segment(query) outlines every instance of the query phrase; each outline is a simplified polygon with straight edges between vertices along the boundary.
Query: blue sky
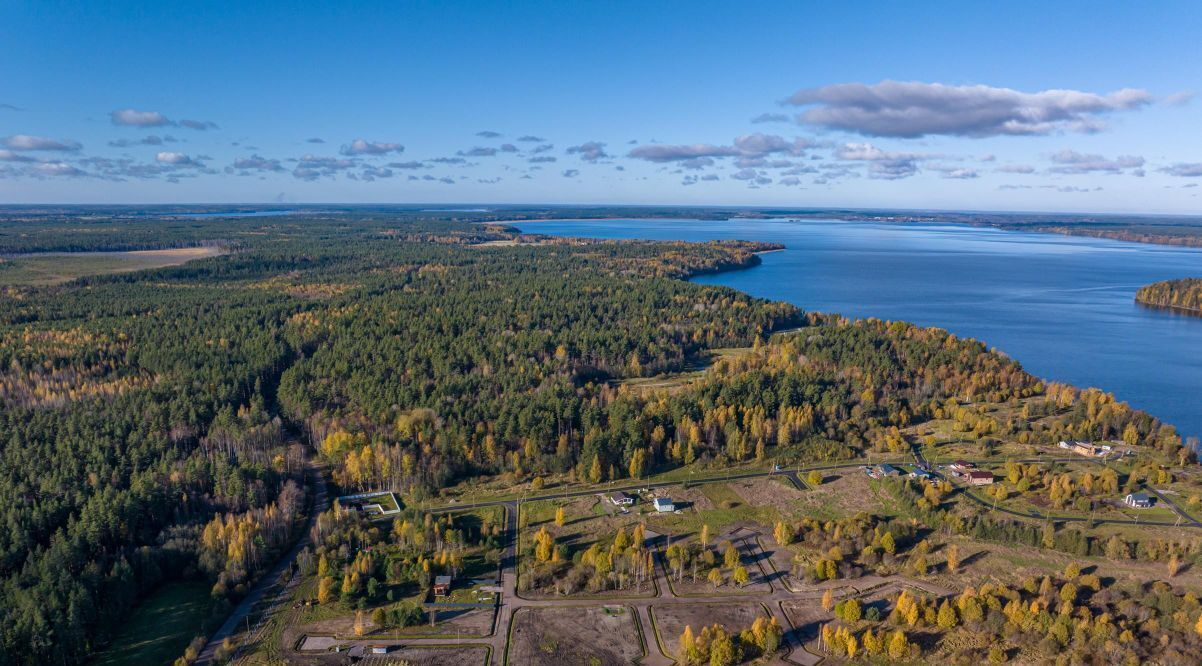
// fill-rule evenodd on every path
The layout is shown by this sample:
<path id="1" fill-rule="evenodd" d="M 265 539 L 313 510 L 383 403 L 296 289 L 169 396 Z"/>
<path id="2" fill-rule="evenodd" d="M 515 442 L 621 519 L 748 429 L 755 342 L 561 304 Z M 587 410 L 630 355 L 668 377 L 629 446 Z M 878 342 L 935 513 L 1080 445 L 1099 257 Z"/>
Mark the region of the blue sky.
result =
<path id="1" fill-rule="evenodd" d="M 118 2 L 71 3 L 44 1 L 0 3 L 0 202 L 488 202 L 722 204 L 1068 211 L 1199 213 L 1202 178 L 1202 79 L 1202 3 L 921 3 L 539 3 L 439 2 L 407 3 Z"/>

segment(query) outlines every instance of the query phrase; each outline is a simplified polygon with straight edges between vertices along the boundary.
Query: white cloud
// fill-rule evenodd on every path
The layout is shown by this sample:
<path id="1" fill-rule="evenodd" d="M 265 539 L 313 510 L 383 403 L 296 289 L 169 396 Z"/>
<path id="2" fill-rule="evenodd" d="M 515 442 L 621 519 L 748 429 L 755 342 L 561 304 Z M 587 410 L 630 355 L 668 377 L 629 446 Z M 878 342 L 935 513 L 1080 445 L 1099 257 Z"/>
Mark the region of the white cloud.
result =
<path id="1" fill-rule="evenodd" d="M 144 127 L 153 127 L 171 125 L 172 123 L 168 118 L 159 112 L 151 111 L 143 111 L 132 109 L 114 110 L 110 115 L 113 125 Z"/>
<path id="2" fill-rule="evenodd" d="M 357 138 L 350 143 L 341 147 L 340 154 L 351 156 L 358 155 L 383 155 L 391 153 L 399 154 L 404 151 L 404 146 L 398 143 L 376 142 L 368 141 L 361 138 Z"/>
<path id="3" fill-rule="evenodd" d="M 1107 173 L 1114 174 L 1121 173 L 1129 169 L 1138 169 L 1143 166 L 1145 162 L 1144 158 L 1137 156 L 1120 156 L 1111 160 L 1100 155 L 1079 153 L 1069 149 L 1064 149 L 1050 156 L 1051 161 L 1057 165 L 1049 169 L 1053 173 L 1068 174 Z"/>
<path id="4" fill-rule="evenodd" d="M 789 104 L 806 108 L 797 118 L 803 123 L 872 136 L 913 138 L 931 135 L 982 137 L 1002 135 L 1041 135 L 1064 131 L 1093 132 L 1105 127 L 1100 117 L 1111 112 L 1137 109 L 1151 103 L 1153 98 L 1146 90 L 1124 89 L 1104 95 L 1070 90 L 1049 90 L 1033 93 L 982 85 L 954 86 L 934 83 L 886 81 L 876 84 L 848 83 L 800 90 L 784 101 Z"/>
<path id="5" fill-rule="evenodd" d="M 79 142 L 68 140 L 57 140 L 45 137 L 19 134 L 6 137 L 0 142 L 8 149 L 19 151 L 36 151 L 69 152 L 77 151 L 82 147 Z"/>

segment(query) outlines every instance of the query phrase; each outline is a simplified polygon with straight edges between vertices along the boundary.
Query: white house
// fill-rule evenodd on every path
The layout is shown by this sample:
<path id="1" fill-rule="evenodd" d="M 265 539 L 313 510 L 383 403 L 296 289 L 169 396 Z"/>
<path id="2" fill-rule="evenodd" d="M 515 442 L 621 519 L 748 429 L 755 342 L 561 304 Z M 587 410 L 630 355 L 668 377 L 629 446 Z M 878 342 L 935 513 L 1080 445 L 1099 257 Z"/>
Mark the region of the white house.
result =
<path id="1" fill-rule="evenodd" d="M 658 512 L 675 512 L 675 506 L 670 498 L 655 498 L 653 501 L 653 507 Z"/>

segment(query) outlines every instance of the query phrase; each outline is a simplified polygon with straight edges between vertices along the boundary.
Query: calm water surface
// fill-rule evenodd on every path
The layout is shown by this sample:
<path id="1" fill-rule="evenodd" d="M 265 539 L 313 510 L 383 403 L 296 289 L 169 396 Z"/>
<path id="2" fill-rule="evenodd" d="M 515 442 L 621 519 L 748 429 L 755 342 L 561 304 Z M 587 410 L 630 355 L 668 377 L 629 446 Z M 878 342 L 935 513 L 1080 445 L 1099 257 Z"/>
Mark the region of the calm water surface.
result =
<path id="1" fill-rule="evenodd" d="M 528 232 L 564 236 L 690 240 L 739 239 L 780 242 L 788 249 L 764 255 L 760 267 L 696 278 L 699 283 L 729 286 L 760 297 L 790 302 L 808 310 L 910 321 L 977 338 L 1015 358 L 1037 376 L 1081 386 L 1100 387 L 1174 425 L 1185 435 L 1202 435 L 1202 318 L 1143 308 L 1132 301 L 1138 286 L 1159 280 L 1202 275 L 1202 250 L 947 225 L 879 224 L 824 220 L 784 221 L 608 220 L 524 222 L 515 225 Z"/>

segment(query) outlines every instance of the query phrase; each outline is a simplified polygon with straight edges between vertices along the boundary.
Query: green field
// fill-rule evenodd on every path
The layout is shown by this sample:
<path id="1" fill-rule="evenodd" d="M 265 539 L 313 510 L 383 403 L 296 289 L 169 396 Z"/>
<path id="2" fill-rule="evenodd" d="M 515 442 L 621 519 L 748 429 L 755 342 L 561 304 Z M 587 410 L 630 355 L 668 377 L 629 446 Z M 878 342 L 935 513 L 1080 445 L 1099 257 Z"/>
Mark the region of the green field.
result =
<path id="1" fill-rule="evenodd" d="M 178 265 L 192 260 L 222 254 L 219 247 L 196 247 L 158 250 L 118 252 L 43 253 L 0 258 L 0 286 L 44 286 L 62 283 L 83 276 L 119 273 Z"/>
<path id="2" fill-rule="evenodd" d="M 91 666 L 150 666 L 169 665 L 184 652 L 192 638 L 202 633 L 204 621 L 208 614 L 210 599 L 210 586 L 204 582 L 168 583 L 141 603 L 112 642 L 110 648 L 99 654 Z"/>

